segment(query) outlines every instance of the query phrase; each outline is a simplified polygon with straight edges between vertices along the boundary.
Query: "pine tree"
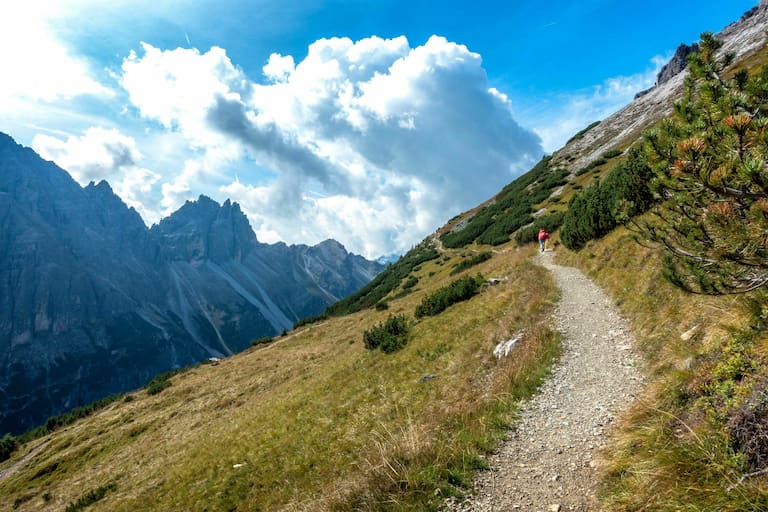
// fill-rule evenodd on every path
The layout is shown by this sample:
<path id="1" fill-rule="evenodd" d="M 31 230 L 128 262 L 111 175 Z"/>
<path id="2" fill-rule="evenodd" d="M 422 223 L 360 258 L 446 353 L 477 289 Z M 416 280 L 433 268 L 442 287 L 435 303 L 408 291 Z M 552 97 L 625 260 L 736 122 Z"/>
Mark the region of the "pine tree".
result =
<path id="1" fill-rule="evenodd" d="M 669 279 L 682 288 L 698 293 L 719 294 L 753 290 L 768 284 L 768 106 L 768 65 L 753 76 L 746 71 L 728 72 L 733 56 L 717 54 L 722 44 L 709 32 L 701 37 L 700 52 L 689 57 L 690 69 L 684 96 L 675 106 L 674 117 L 663 122 L 658 129 L 648 132 L 645 137 L 650 163 L 655 175 L 652 188 L 662 202 L 652 219 L 641 226 L 643 235 L 666 248 L 665 273 Z"/>

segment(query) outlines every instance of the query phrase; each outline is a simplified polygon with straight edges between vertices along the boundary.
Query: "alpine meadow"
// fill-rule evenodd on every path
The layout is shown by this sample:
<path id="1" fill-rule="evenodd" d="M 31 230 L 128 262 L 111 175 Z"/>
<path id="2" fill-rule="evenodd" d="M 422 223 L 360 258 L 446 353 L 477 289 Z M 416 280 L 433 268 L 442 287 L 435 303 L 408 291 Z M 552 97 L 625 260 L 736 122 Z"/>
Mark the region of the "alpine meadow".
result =
<path id="1" fill-rule="evenodd" d="M 572 350 L 555 317 L 563 296 L 548 265 L 575 267 L 600 287 L 632 330 L 633 347 L 608 340 L 607 351 L 636 351 L 642 382 L 625 407 L 611 404 L 592 452 L 585 489 L 548 494 L 546 501 L 496 501 L 491 510 L 718 511 L 768 511 L 768 21 L 768 2 L 762 2 L 718 33 L 702 32 L 698 43 L 681 49 L 679 67 L 659 74 L 655 85 L 613 114 L 587 126 L 480 205 L 458 214 L 387 266 L 352 254 L 334 240 L 311 247 L 258 243 L 237 203 L 218 204 L 204 196 L 149 230 L 137 227 L 107 255 L 127 254 L 121 278 L 82 280 L 74 262 L 71 279 L 108 303 L 100 311 L 137 308 L 92 332 L 134 329 L 156 349 L 179 357 L 138 374 L 129 389 L 53 415 L 29 430 L 0 438 L 0 511 L 491 511 L 477 504 L 484 477 L 500 488 L 515 485 L 497 476 L 498 464 L 528 474 L 545 489 L 563 486 L 568 474 L 546 474 L 522 455 L 503 456 L 520 437 L 521 417 Z M 135 299 L 145 279 L 161 295 L 171 299 Z M 0 224 L 7 234 L 13 208 L 0 201 Z M 573 395 L 566 382 L 551 409 L 562 409 Z M 96 184 L 86 192 L 113 201 L 112 191 Z M 561 457 L 567 469 L 570 451 L 543 448 L 547 457 Z M 540 228 L 551 234 L 543 254 L 535 241 Z M 245 325 L 255 325 L 252 338 L 234 341 Z M 180 347 L 194 337 L 194 354 L 187 357 Z M 128 225 L 136 212 L 125 208 L 120 218 Z M 554 420 L 546 429 L 579 428 Z M 13 161 L 32 161 L 31 150 L 26 150 Z M 89 228 L 89 241 L 109 237 Z M 127 351 L 122 365 L 142 355 Z M 205 346 L 209 339 L 220 340 L 214 351 Z M 75 363 L 59 354 L 62 368 Z M 582 309 L 598 307 L 589 298 Z"/>

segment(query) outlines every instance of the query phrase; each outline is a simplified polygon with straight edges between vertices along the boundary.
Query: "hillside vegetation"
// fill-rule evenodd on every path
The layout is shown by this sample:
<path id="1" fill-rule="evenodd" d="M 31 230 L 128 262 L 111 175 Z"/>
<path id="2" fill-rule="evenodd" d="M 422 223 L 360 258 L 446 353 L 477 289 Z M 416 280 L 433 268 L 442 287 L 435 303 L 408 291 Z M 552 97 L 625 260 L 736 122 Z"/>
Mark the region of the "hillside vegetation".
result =
<path id="1" fill-rule="evenodd" d="M 768 510 L 768 294 L 760 282 L 740 295 L 724 294 L 729 277 L 765 275 L 766 231 L 727 231 L 729 219 L 764 227 L 765 219 L 768 74 L 759 67 L 768 60 L 764 50 L 746 60 L 750 73 L 705 53 L 673 120 L 649 119 L 646 137 L 638 139 L 636 125 L 588 164 L 571 150 L 609 123 L 589 126 L 558 153 L 546 158 L 484 205 L 457 217 L 394 264 L 362 290 L 287 334 L 214 365 L 203 365 L 171 377 L 160 392 L 138 391 L 82 419 L 17 447 L 0 467 L 1 510 L 437 510 L 446 497 L 463 495 L 513 419 L 518 399 L 532 393 L 558 354 L 558 335 L 546 325 L 557 295 L 550 275 L 531 261 L 536 248 L 527 244 L 540 226 L 555 232 L 554 248 L 559 261 L 582 268 L 605 287 L 633 325 L 646 359 L 649 386 L 607 447 L 601 469 L 601 498 L 607 510 Z M 523 340 L 510 357 L 498 360 L 491 355 L 495 344 L 521 334 Z M 746 243 L 734 257 L 733 241 Z M 753 268 L 744 275 L 737 266 L 751 263 Z"/>
<path id="2" fill-rule="evenodd" d="M 418 289 L 390 302 L 387 312 L 373 308 L 310 326 L 274 340 L 269 347 L 252 349 L 214 365 L 202 365 L 170 378 L 171 385 L 155 395 L 140 390 L 83 420 L 20 447 L 0 470 L 13 472 L 0 479 L 0 510 L 60 510 L 93 499 L 87 510 L 374 510 L 435 509 L 444 497 L 466 492 L 474 471 L 485 466 L 483 456 L 501 437 L 520 397 L 531 393 L 557 353 L 558 338 L 545 324 L 556 297 L 552 282 L 544 270 L 528 262 L 529 251 L 506 251 L 471 268 L 473 273 L 509 278 L 501 284 L 483 287 L 475 297 L 449 306 L 441 313 L 415 321 L 414 312 L 420 301 L 456 280 L 449 262 L 462 256 L 447 250 L 440 259 L 420 263 Z M 365 349 L 362 334 L 392 315 L 402 315 L 408 320 L 408 343 L 391 354 Z M 524 341 L 513 357 L 497 360 L 491 355 L 496 344 L 524 332 Z"/>
<path id="3" fill-rule="evenodd" d="M 716 53 L 721 43 L 709 34 L 702 35 L 700 54 L 692 58 L 685 96 L 676 104 L 675 115 L 648 132 L 642 146 L 654 178 L 648 183 L 657 203 L 648 213 L 629 222 L 630 231 L 622 228 L 564 258 L 590 271 L 613 294 L 634 322 L 655 379 L 645 398 L 624 421 L 622 431 L 609 452 L 603 471 L 603 499 L 610 510 L 768 510 L 768 335 L 765 327 L 768 316 L 768 173 L 766 169 L 768 112 L 768 66 L 751 69 L 731 65 L 730 56 Z M 637 245 L 637 239 L 654 244 Z"/>

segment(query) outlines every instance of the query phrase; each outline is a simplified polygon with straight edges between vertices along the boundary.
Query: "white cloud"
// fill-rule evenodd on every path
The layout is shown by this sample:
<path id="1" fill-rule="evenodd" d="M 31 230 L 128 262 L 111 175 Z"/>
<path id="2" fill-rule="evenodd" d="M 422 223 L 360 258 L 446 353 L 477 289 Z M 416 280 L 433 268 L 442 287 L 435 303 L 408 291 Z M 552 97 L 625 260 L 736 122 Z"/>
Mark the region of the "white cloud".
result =
<path id="1" fill-rule="evenodd" d="M 268 63 L 263 67 L 263 72 L 266 77 L 274 81 L 284 81 L 295 69 L 295 64 L 292 56 L 281 56 L 283 55 L 273 53 L 270 56 Z"/>
<path id="2" fill-rule="evenodd" d="M 0 112 L 9 112 L 29 108 L 29 103 L 37 101 L 50 102 L 86 94 L 112 96 L 113 92 L 97 81 L 87 61 L 72 54 L 65 44 L 57 38 L 51 24 L 53 19 L 60 13 L 63 6 L 53 0 L 32 2 L 14 2 L 4 7 L 0 22 L 0 68 L 2 72 L 0 83 Z"/>
<path id="3" fill-rule="evenodd" d="M 81 137 L 69 136 L 65 140 L 42 134 L 37 135 L 33 141 L 33 147 L 42 157 L 53 161 L 66 170 L 83 186 L 92 181 L 108 180 L 117 195 L 128 205 L 137 209 L 145 221 L 154 222 L 160 219 L 152 207 L 153 186 L 161 179 L 160 175 L 139 165 L 143 157 L 138 150 L 134 139 L 121 133 L 117 130 L 91 127 Z"/>
<path id="4" fill-rule="evenodd" d="M 386 39 L 371 37 L 355 42 L 347 38 L 322 39 L 309 46 L 307 56 L 297 64 L 291 56 L 273 54 L 263 69 L 265 83 L 250 81 L 229 59 L 224 50 L 216 47 L 205 53 L 183 49 L 163 51 L 143 43 L 143 56 L 133 53 L 123 62 L 121 82 L 140 115 L 184 136 L 198 157 L 187 161 L 181 173 L 163 182 L 163 208 L 167 210 L 202 192 L 240 201 L 261 239 L 278 238 L 291 243 L 312 243 L 333 236 L 352 250 L 371 256 L 406 250 L 453 215 L 484 201 L 541 157 L 540 138 L 519 126 L 512 116 L 509 98 L 489 85 L 480 56 L 463 46 L 433 35 L 425 44 L 411 49 L 405 37 Z M 223 174 L 239 163 L 238 179 Z M 269 177 L 249 171 L 249 167 L 271 170 Z M 209 190 L 198 189 L 207 180 Z"/>
<path id="5" fill-rule="evenodd" d="M 179 48 L 169 51 L 163 51 L 145 43 L 141 43 L 144 54 L 140 59 L 133 50 L 123 62 L 121 84 L 128 93 L 130 102 L 137 108 L 142 117 L 159 122 L 166 128 L 180 130 L 194 146 L 206 146 L 224 143 L 219 134 L 207 127 L 206 113 L 214 105 L 217 95 L 238 100 L 248 86 L 243 74 L 233 66 L 223 49 L 215 46 L 203 55 L 196 49 Z"/>
<path id="6" fill-rule="evenodd" d="M 594 121 L 605 119 L 632 101 L 635 94 L 654 85 L 656 77 L 662 66 L 670 60 L 656 55 L 651 61 L 652 66 L 644 72 L 628 76 L 621 76 L 607 79 L 601 84 L 581 93 L 563 95 L 555 99 L 553 104 L 544 109 L 539 108 L 530 115 L 535 119 L 531 124 L 535 125 L 534 131 L 540 136 L 545 150 L 550 153 L 561 148 L 570 137 Z"/>

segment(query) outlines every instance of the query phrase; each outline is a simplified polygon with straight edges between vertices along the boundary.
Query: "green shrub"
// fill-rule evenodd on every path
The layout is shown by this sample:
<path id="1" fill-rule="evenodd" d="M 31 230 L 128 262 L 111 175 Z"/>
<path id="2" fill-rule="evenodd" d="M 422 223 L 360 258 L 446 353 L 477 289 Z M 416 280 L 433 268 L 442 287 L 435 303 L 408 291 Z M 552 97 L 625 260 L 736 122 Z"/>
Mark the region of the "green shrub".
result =
<path id="1" fill-rule="evenodd" d="M 623 151 L 618 149 L 615 149 L 604 152 L 601 156 L 601 158 L 605 160 L 609 160 L 613 158 L 617 157 L 623 154 Z"/>
<path id="2" fill-rule="evenodd" d="M 529 243 L 538 241 L 538 233 L 540 229 L 543 229 L 550 233 L 552 233 L 559 228 L 562 224 L 565 216 L 565 212 L 555 212 L 550 214 L 544 215 L 536 219 L 533 224 L 517 231 L 514 237 L 515 240 L 518 245 L 523 245 Z"/>
<path id="3" fill-rule="evenodd" d="M 580 176 L 594 169 L 607 163 L 607 159 L 600 157 L 589 164 L 585 167 L 576 172 L 576 176 Z"/>
<path id="4" fill-rule="evenodd" d="M 640 149 L 631 149 L 626 161 L 619 163 L 602 181 L 596 180 L 572 198 L 564 218 L 561 233 L 561 239 L 566 247 L 573 250 L 578 250 L 590 240 L 601 237 L 622 223 L 635 216 L 648 210 L 655 200 L 649 187 L 652 171 L 646 162 L 645 156 Z"/>
<path id="5" fill-rule="evenodd" d="M 491 259 L 492 255 L 491 251 L 484 251 L 468 258 L 463 260 L 454 266 L 450 274 L 451 275 L 457 274 L 466 269 Z"/>
<path id="6" fill-rule="evenodd" d="M 405 315 L 398 315 L 394 316 L 390 315 L 386 321 L 375 325 L 372 329 L 364 331 L 363 338 L 364 346 L 370 350 L 380 349 L 385 353 L 391 353 L 405 346 L 407 342 L 408 330 L 408 324 Z"/>
<path id="7" fill-rule="evenodd" d="M 127 395 L 121 394 L 117 394 L 106 397 L 84 406 L 77 407 L 67 412 L 54 416 L 48 418 L 45 423 L 27 431 L 13 438 L 17 446 L 21 445 L 33 440 L 38 439 L 62 427 L 70 424 L 80 419 L 88 416 L 114 402 L 124 398 Z M 0 448 L 0 455 L 2 454 L 2 448 Z M 0 456 L 0 461 L 4 459 Z M 127 396 L 124 400 L 128 401 Z"/>
<path id="8" fill-rule="evenodd" d="M 171 371 L 162 373 L 152 378 L 145 387 L 148 395 L 153 395 L 157 394 L 161 392 L 172 385 L 169 378 L 175 374 L 175 372 Z"/>
<path id="9" fill-rule="evenodd" d="M 416 276 L 411 276 L 403 283 L 402 288 L 405 290 L 412 288 L 417 284 L 418 284 L 419 280 Z"/>
<path id="10" fill-rule="evenodd" d="M 328 307 L 322 316 L 326 318 L 330 316 L 340 316 L 356 312 L 364 309 L 373 307 L 378 303 L 388 294 L 399 287 L 403 279 L 413 272 L 415 268 L 424 263 L 438 258 L 440 253 L 429 243 L 422 243 L 412 249 L 393 264 L 389 266 L 369 283 L 354 294 Z"/>
<path id="11" fill-rule="evenodd" d="M 266 345 L 271 343 L 275 340 L 274 339 L 273 337 L 260 337 L 262 338 L 255 339 L 251 341 L 251 346 Z"/>
<path id="12" fill-rule="evenodd" d="M 293 327 L 295 329 L 307 325 L 323 321 L 328 319 L 328 314 L 322 312 L 322 314 L 304 318 L 299 320 L 295 323 Z"/>
<path id="13" fill-rule="evenodd" d="M 477 294 L 481 286 L 485 281 L 484 277 L 480 274 L 475 277 L 465 276 L 451 283 L 447 286 L 439 289 L 435 292 L 425 297 L 415 310 L 415 314 L 416 318 L 421 318 L 425 316 L 434 316 L 440 313 L 455 303 L 467 300 Z"/>
<path id="14" fill-rule="evenodd" d="M 10 458 L 11 454 L 13 453 L 17 446 L 17 439 L 9 434 L 5 434 L 0 440 L 0 462 L 4 461 Z"/>
<path id="15" fill-rule="evenodd" d="M 601 121 L 595 121 L 583 129 L 578 132 L 565 143 L 568 144 L 572 142 L 581 139 L 589 131 L 601 123 Z"/>
<path id="16" fill-rule="evenodd" d="M 97 502 L 104 498 L 108 492 L 115 490 L 117 486 L 114 482 L 90 491 L 75 502 L 71 503 L 65 508 L 65 512 L 79 512 L 92 504 Z"/>
<path id="17" fill-rule="evenodd" d="M 441 240 L 445 247 L 452 248 L 464 247 L 475 241 L 482 244 L 497 245 L 508 242 L 511 234 L 523 226 L 533 221 L 533 206 L 541 202 L 550 196 L 553 189 L 567 183 L 568 170 L 559 168 L 554 170 L 549 167 L 551 156 L 545 156 L 535 167 L 503 188 L 493 202 L 481 209 L 469 219 L 463 229 L 441 235 Z"/>
<path id="18" fill-rule="evenodd" d="M 441 240 L 444 246 L 450 248 L 459 248 L 470 244 L 487 229 L 492 225 L 494 221 L 493 217 L 494 209 L 486 206 L 473 216 L 461 230 L 447 233 L 441 236 Z"/>
<path id="19" fill-rule="evenodd" d="M 510 240 L 510 234 L 533 220 L 531 213 L 531 204 L 527 201 L 522 201 L 513 207 L 498 215 L 493 224 L 477 239 L 479 243 L 491 245 L 500 245 Z"/>

